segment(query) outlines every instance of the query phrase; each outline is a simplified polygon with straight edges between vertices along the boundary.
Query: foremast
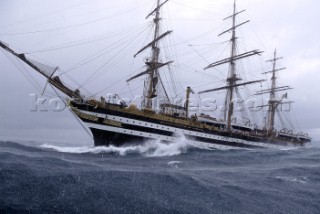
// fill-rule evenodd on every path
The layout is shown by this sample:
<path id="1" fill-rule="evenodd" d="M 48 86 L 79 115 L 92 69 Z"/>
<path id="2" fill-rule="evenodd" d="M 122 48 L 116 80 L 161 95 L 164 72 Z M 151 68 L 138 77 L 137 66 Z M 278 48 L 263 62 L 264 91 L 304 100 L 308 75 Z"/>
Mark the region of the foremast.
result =
<path id="1" fill-rule="evenodd" d="M 227 90 L 226 100 L 225 104 L 224 113 L 224 119 L 226 123 L 226 131 L 229 132 L 231 131 L 231 124 L 232 118 L 234 111 L 234 105 L 233 101 L 235 92 L 237 92 L 237 87 L 247 85 L 264 81 L 265 80 L 258 80 L 241 83 L 237 83 L 242 79 L 237 76 L 236 67 L 236 61 L 242 59 L 252 56 L 256 55 L 260 55 L 262 52 L 258 50 L 255 50 L 240 54 L 237 53 L 237 40 L 236 29 L 241 26 L 249 22 L 250 20 L 237 24 L 236 16 L 240 14 L 246 10 L 244 10 L 237 12 L 236 4 L 236 0 L 235 0 L 233 7 L 233 14 L 223 20 L 232 19 L 232 27 L 229 29 L 219 34 L 219 36 L 223 35 L 231 31 L 232 35 L 230 40 L 231 46 L 231 53 L 229 58 L 218 61 L 211 64 L 204 68 L 205 70 L 211 68 L 221 65 L 225 64 L 229 64 L 229 70 L 228 77 L 226 80 L 227 86 L 219 88 L 212 89 L 200 92 L 199 94 L 222 90 Z"/>
<path id="2" fill-rule="evenodd" d="M 159 58 L 160 54 L 159 41 L 161 40 L 173 32 L 174 31 L 168 31 L 160 35 L 160 20 L 161 22 L 160 14 L 160 10 L 164 4 L 168 2 L 167 0 L 162 3 L 161 4 L 161 0 L 157 0 L 157 5 L 155 9 L 147 15 L 146 19 L 155 14 L 155 18 L 153 20 L 154 24 L 154 28 L 153 41 L 151 42 L 136 53 L 134 56 L 135 57 L 141 53 L 146 49 L 151 48 L 151 60 L 147 60 L 145 63 L 147 67 L 147 70 L 136 75 L 127 80 L 128 82 L 137 78 L 144 75 L 147 75 L 144 85 L 143 97 L 142 107 L 146 109 L 153 109 L 154 100 L 157 96 L 157 86 L 161 79 L 159 75 L 159 69 L 172 63 L 174 61 L 170 61 L 165 63 L 160 62 Z"/>

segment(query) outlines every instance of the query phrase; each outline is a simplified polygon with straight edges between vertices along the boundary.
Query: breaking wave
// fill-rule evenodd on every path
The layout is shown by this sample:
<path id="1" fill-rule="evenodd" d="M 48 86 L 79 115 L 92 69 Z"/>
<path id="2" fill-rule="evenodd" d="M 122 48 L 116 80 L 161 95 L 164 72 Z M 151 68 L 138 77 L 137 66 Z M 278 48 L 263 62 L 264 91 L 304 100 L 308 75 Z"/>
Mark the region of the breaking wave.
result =
<path id="1" fill-rule="evenodd" d="M 92 147 L 88 146 L 78 147 L 64 147 L 47 144 L 40 145 L 41 148 L 50 149 L 58 152 L 67 153 L 80 154 L 91 153 L 93 154 L 108 153 L 118 154 L 122 156 L 130 154 L 139 154 L 143 155 L 147 157 L 157 157 L 172 156 L 179 155 L 187 151 L 188 145 L 184 138 L 176 142 L 170 143 L 163 143 L 159 140 L 153 141 L 147 141 L 146 143 L 139 145 L 122 147 L 110 146 L 106 146 Z"/>

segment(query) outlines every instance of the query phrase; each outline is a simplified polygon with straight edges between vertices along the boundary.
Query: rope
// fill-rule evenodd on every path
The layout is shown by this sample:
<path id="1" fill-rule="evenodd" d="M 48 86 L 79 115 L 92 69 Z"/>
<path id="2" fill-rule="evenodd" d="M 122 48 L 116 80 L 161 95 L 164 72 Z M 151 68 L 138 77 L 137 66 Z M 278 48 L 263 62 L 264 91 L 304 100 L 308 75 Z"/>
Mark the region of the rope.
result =
<path id="1" fill-rule="evenodd" d="M 68 109 L 76 119 L 82 127 L 90 137 L 90 138 L 94 140 L 93 136 L 91 134 L 84 125 L 78 116 L 69 108 Z M 51 87 L 59 98 L 63 101 L 65 102 L 65 99 L 63 99 L 55 88 L 50 84 Z"/>

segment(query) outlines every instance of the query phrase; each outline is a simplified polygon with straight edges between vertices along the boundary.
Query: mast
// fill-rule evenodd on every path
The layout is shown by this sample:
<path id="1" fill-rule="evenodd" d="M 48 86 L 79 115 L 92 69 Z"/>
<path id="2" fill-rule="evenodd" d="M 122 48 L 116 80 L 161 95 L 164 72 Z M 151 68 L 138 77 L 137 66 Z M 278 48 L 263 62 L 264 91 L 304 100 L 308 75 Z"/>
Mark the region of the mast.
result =
<path id="1" fill-rule="evenodd" d="M 268 114 L 269 112 L 268 118 L 269 122 L 268 127 L 268 134 L 269 136 L 272 132 L 274 128 L 274 123 L 276 108 L 275 96 L 276 80 L 276 68 L 277 56 L 277 52 L 275 49 L 274 53 L 273 66 L 272 75 L 271 82 L 272 80 L 271 86 L 269 102 L 269 107 Z"/>
<path id="2" fill-rule="evenodd" d="M 226 124 L 226 130 L 229 131 L 231 130 L 231 122 L 234 109 L 233 96 L 234 90 L 234 86 L 237 80 L 238 80 L 235 71 L 236 73 L 236 65 L 234 59 L 234 58 L 236 54 L 236 41 L 237 43 L 236 34 L 236 27 L 235 29 L 236 23 L 236 0 L 234 2 L 234 9 L 232 19 L 232 29 L 231 48 L 230 66 L 230 70 L 229 77 L 227 80 L 228 85 L 231 88 L 227 89 L 227 93 L 228 99 L 227 97 L 228 110 L 225 107 L 225 111 L 229 112 L 225 112 L 225 116 Z"/>
<path id="3" fill-rule="evenodd" d="M 146 66 L 147 66 L 147 70 L 136 75 L 127 80 L 128 82 L 139 77 L 143 75 L 147 75 L 147 79 L 145 81 L 145 85 L 143 94 L 144 96 L 143 103 L 143 107 L 147 109 L 152 109 L 154 103 L 153 100 L 157 95 L 157 86 L 160 80 L 159 71 L 160 68 L 168 65 L 174 62 L 170 61 L 165 63 L 161 63 L 159 59 L 160 54 L 159 41 L 167 36 L 172 33 L 172 31 L 168 31 L 160 35 L 160 10 L 163 5 L 169 1 L 167 0 L 162 3 L 161 4 L 161 0 L 157 0 L 157 6 L 146 18 L 147 20 L 150 16 L 155 15 L 155 18 L 153 19 L 154 25 L 153 41 L 151 42 L 136 53 L 134 56 L 135 57 L 141 53 L 148 48 L 151 48 L 151 60 L 145 62 Z"/>
<path id="4" fill-rule="evenodd" d="M 277 92 L 285 91 L 289 90 L 294 89 L 289 86 L 277 86 L 277 77 L 276 73 L 279 71 L 287 69 L 285 67 L 281 68 L 277 68 L 277 62 L 282 59 L 284 58 L 282 57 L 277 57 L 277 50 L 275 50 L 273 59 L 266 61 L 272 63 L 272 70 L 267 72 L 262 73 L 267 74 L 271 73 L 272 74 L 271 81 L 271 87 L 272 88 L 259 91 L 258 91 L 256 95 L 269 94 L 269 100 L 267 105 L 258 106 L 259 108 L 264 107 L 268 107 L 268 113 L 266 125 L 267 131 L 267 136 L 271 137 L 273 136 L 273 132 L 275 128 L 275 115 L 277 111 L 277 109 L 280 104 L 291 103 L 293 103 L 291 101 L 283 102 L 283 99 L 287 98 L 287 93 L 283 94 L 281 98 L 277 100 L 276 93 Z"/>
<path id="5" fill-rule="evenodd" d="M 241 80 L 237 75 L 236 70 L 236 61 L 245 58 L 255 55 L 260 55 L 262 52 L 258 50 L 255 50 L 240 54 L 237 55 L 237 42 L 236 29 L 241 26 L 249 22 L 249 20 L 239 24 L 237 24 L 236 19 L 237 15 L 238 15 L 246 10 L 243 10 L 237 13 L 236 4 L 236 0 L 235 0 L 233 7 L 233 14 L 230 16 L 224 19 L 225 20 L 232 18 L 232 27 L 218 35 L 220 36 L 226 33 L 230 32 L 232 33 L 230 41 L 231 43 L 231 50 L 230 57 L 216 62 L 209 65 L 204 69 L 212 68 L 220 65 L 228 63 L 229 65 L 229 72 L 228 77 L 226 81 L 228 86 L 199 92 L 199 94 L 206 93 L 214 91 L 223 90 L 227 90 L 226 100 L 225 107 L 224 119 L 226 123 L 226 131 L 231 132 L 231 124 L 232 118 L 234 111 L 234 105 L 233 101 L 234 97 L 234 93 L 239 86 L 251 84 L 261 82 L 265 80 L 259 80 L 242 83 L 236 83 Z"/>
<path id="6" fill-rule="evenodd" d="M 159 59 L 160 50 L 157 45 L 157 42 L 154 42 L 152 46 L 152 60 L 150 65 L 148 66 L 151 68 L 151 72 L 150 72 L 147 84 L 147 93 L 143 93 L 146 94 L 144 104 L 145 102 L 145 108 L 150 109 L 152 109 L 152 99 L 157 96 L 156 93 L 156 86 L 158 82 L 158 68 L 156 68 L 155 63 L 157 63 Z M 154 32 L 154 39 L 155 41 L 159 34 L 159 29 L 160 13 L 159 9 L 160 4 L 160 0 L 157 0 L 157 6 L 155 14 L 156 14 L 154 20 L 155 27 Z"/>
<path id="7" fill-rule="evenodd" d="M 291 89 L 289 86 L 277 87 L 276 82 L 277 77 L 276 76 L 276 72 L 282 70 L 286 69 L 287 68 L 283 68 L 277 69 L 277 61 L 281 59 L 283 59 L 283 57 L 277 57 L 277 50 L 275 50 L 274 53 L 274 58 L 271 60 L 266 61 L 269 62 L 273 63 L 273 67 L 272 71 L 265 73 L 272 73 L 271 82 L 270 95 L 268 103 L 269 108 L 268 111 L 268 124 L 267 133 L 268 137 L 273 135 L 273 131 L 275 127 L 275 115 L 277 108 L 282 102 L 282 99 L 287 98 L 287 94 L 284 94 L 281 99 L 281 100 L 277 100 L 276 97 L 276 92 L 280 90 L 283 91 Z"/>

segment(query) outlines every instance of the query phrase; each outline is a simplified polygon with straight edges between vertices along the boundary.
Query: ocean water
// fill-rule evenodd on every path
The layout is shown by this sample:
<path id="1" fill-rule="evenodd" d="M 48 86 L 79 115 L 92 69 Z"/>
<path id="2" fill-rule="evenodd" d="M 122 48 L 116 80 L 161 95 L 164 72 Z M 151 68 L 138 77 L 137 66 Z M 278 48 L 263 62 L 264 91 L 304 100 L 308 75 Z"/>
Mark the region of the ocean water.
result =
<path id="1" fill-rule="evenodd" d="M 1 141 L 0 146 L 0 213 L 190 213 L 194 214 L 205 213 L 320 213 L 320 148 L 316 146 L 310 146 L 305 148 L 281 150 L 237 150 L 213 151 L 188 148 L 185 142 L 177 142 L 171 145 L 166 145 L 159 142 L 149 142 L 144 145 L 124 148 L 108 147 L 102 147 L 96 148 L 87 146 L 77 147 L 66 147 L 40 142 L 26 144 L 21 142 L 9 142 Z"/>

